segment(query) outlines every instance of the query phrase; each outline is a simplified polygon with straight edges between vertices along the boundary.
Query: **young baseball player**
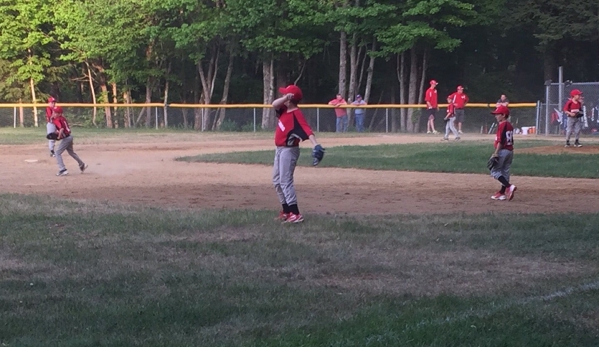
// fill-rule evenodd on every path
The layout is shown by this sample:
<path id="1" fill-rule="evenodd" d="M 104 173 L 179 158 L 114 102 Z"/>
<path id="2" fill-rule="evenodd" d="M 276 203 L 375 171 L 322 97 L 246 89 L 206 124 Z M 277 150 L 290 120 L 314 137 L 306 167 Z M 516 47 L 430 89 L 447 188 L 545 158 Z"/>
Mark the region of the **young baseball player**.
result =
<path id="1" fill-rule="evenodd" d="M 447 98 L 448 106 L 446 115 L 444 119 L 446 124 L 444 137 L 441 141 L 448 141 L 449 132 L 452 131 L 454 136 L 454 140 L 459 141 L 460 137 L 455 125 L 456 118 L 454 112 L 455 106 L 452 102 L 452 97 L 450 96 Z"/>
<path id="2" fill-rule="evenodd" d="M 492 157 L 497 158 L 497 164 L 491 170 L 491 176 L 496 179 L 501 183 L 501 189 L 490 198 L 494 200 L 506 200 L 511 201 L 514 197 L 517 187 L 509 182 L 510 178 L 510 169 L 513 158 L 513 126 L 508 120 L 510 113 L 508 107 L 501 105 L 491 112 L 495 117 L 498 124 L 498 128 L 495 139 L 494 145 L 495 149 Z"/>
<path id="3" fill-rule="evenodd" d="M 283 96 L 273 101 L 273 107 L 275 110 L 278 118 L 278 122 L 275 132 L 275 141 L 276 149 L 273 170 L 273 183 L 281 204 L 282 208 L 277 219 L 287 223 L 302 223 L 304 219 L 298 208 L 296 193 L 294 186 L 294 172 L 300 153 L 299 142 L 309 139 L 315 147 L 319 146 L 311 129 L 297 105 L 303 99 L 303 94 L 300 88 L 294 85 L 290 85 L 284 88 L 279 88 L 279 91 Z"/>
<path id="4" fill-rule="evenodd" d="M 56 128 L 52 122 L 51 117 L 52 119 L 53 110 L 56 105 L 56 100 L 53 96 L 48 99 L 48 105 L 46 108 L 47 131 L 47 134 L 54 133 L 56 132 Z M 55 157 L 55 150 L 54 152 L 55 144 L 55 140 L 48 140 L 48 144 L 50 152 L 50 157 Z"/>
<path id="5" fill-rule="evenodd" d="M 581 99 L 582 93 L 579 89 L 575 89 L 570 92 L 570 99 L 566 103 L 563 108 L 564 112 L 567 116 L 567 120 L 566 141 L 565 147 L 570 147 L 570 139 L 573 131 L 574 132 L 575 140 L 574 147 L 582 147 L 579 141 L 580 134 L 582 127 L 582 118 L 583 114 Z"/>
<path id="6" fill-rule="evenodd" d="M 53 109 L 52 123 L 56 126 L 57 139 L 59 142 L 55 152 L 56 157 L 59 169 L 57 176 L 64 176 L 69 175 L 62 158 L 62 153 L 66 150 L 71 157 L 76 160 L 82 174 L 88 167 L 88 165 L 84 163 L 74 151 L 73 146 L 73 138 L 71 135 L 71 130 L 67 121 L 63 115 L 63 111 L 61 107 L 58 106 Z"/>

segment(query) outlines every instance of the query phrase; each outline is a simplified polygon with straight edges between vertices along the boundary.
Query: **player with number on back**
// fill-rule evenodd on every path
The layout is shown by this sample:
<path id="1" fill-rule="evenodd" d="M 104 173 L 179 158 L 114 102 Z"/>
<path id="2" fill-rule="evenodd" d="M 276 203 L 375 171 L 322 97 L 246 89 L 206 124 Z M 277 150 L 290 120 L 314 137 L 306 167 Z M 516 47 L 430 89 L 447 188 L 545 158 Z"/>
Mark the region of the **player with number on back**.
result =
<path id="1" fill-rule="evenodd" d="M 303 94 L 300 88 L 294 85 L 290 85 L 284 88 L 279 88 L 279 92 L 284 95 L 272 102 L 278 118 L 278 122 L 275 132 L 275 141 L 276 149 L 273 168 L 273 183 L 281 204 L 282 208 L 277 219 L 286 223 L 301 223 L 304 219 L 298 208 L 296 192 L 294 186 L 294 171 L 300 155 L 299 142 L 309 139 L 314 146 L 313 153 L 313 166 L 318 165 L 324 156 L 324 149 L 317 142 L 312 130 L 297 105 L 303 99 Z"/>
<path id="2" fill-rule="evenodd" d="M 510 183 L 510 169 L 513 158 L 513 145 L 514 141 L 513 136 L 514 129 L 512 125 L 508 120 L 510 113 L 508 107 L 501 105 L 491 112 L 495 117 L 498 124 L 498 129 L 496 135 L 494 144 L 495 150 L 488 162 L 488 166 L 492 177 L 498 180 L 501 184 L 501 189 L 490 198 L 494 200 L 513 200 L 516 189 L 516 186 Z"/>

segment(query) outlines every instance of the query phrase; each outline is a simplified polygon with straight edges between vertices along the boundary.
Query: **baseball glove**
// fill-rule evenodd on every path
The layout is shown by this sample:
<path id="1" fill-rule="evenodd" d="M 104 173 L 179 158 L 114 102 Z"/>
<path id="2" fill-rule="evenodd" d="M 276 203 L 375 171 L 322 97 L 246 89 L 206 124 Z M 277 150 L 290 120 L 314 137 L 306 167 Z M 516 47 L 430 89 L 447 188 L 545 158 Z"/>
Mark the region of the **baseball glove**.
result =
<path id="1" fill-rule="evenodd" d="M 312 152 L 313 162 L 313 166 L 317 166 L 322 160 L 324 158 L 325 150 L 321 145 L 316 145 L 313 150 Z"/>
<path id="2" fill-rule="evenodd" d="M 576 113 L 575 117 L 578 118 L 580 118 L 584 116 L 584 113 L 583 112 L 580 112 Z"/>
<path id="3" fill-rule="evenodd" d="M 491 171 L 496 167 L 499 161 L 499 158 L 496 156 L 491 156 L 488 161 L 487 164 L 487 168 Z"/>
<path id="4" fill-rule="evenodd" d="M 58 134 L 56 133 L 50 133 L 48 134 L 47 134 L 46 138 L 49 140 L 58 140 Z"/>

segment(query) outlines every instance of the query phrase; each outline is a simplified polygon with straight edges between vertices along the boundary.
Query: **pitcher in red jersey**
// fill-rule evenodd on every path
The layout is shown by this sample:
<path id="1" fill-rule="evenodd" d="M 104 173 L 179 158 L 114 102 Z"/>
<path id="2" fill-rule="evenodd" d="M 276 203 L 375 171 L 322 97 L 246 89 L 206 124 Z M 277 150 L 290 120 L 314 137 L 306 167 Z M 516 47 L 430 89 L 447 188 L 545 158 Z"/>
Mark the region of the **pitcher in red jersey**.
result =
<path id="1" fill-rule="evenodd" d="M 510 170 L 513 158 L 513 148 L 514 138 L 513 140 L 514 129 L 512 125 L 508 120 L 510 113 L 508 107 L 501 105 L 491 112 L 495 117 L 498 124 L 498 128 L 494 143 L 495 150 L 492 156 L 498 159 L 497 165 L 491 171 L 491 176 L 501 183 L 501 189 L 490 198 L 494 200 L 506 200 L 511 201 L 514 197 L 517 187 L 509 182 L 510 178 Z"/>

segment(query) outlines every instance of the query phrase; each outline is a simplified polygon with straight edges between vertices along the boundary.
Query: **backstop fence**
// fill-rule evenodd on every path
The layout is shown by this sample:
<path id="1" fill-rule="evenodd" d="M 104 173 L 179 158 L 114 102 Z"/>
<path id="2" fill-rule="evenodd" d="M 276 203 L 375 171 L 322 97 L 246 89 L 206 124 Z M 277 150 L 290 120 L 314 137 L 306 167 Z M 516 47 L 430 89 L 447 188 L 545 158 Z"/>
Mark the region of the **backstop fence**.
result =
<path id="1" fill-rule="evenodd" d="M 536 121 L 537 133 L 546 134 L 562 134 L 566 126 L 565 118 L 563 111 L 563 107 L 569 98 L 572 90 L 577 89 L 583 92 L 583 111 L 585 116 L 583 118 L 583 133 L 597 134 L 599 127 L 599 82 L 568 82 L 562 83 L 549 83 L 546 85 L 545 98 L 544 102 L 539 102 L 537 122 Z"/>
<path id="2" fill-rule="evenodd" d="M 263 112 L 272 111 L 272 107 L 259 104 L 236 105 L 142 104 L 61 104 L 63 109 L 72 126 L 91 127 L 106 127 L 106 114 L 109 107 L 113 126 L 118 128 L 137 127 L 195 129 L 202 131 L 261 131 Z M 413 111 L 411 121 L 418 123 L 420 132 L 426 131 L 427 114 L 424 105 L 368 105 L 359 107 L 365 110 L 365 131 L 388 133 L 401 131 L 400 113 L 409 109 Z M 30 127 L 35 126 L 34 108 L 32 104 L 0 104 L 0 127 Z M 463 127 L 464 132 L 488 133 L 495 120 L 489 113 L 495 108 L 495 104 L 469 104 L 466 109 Z M 301 104 L 301 109 L 307 121 L 313 129 L 319 132 L 335 132 L 336 117 L 333 106 Z M 523 103 L 521 104 L 510 104 L 511 120 L 515 127 L 534 127 L 539 119 L 539 103 Z M 441 109 L 437 113 L 435 124 L 438 131 L 444 131 L 443 118 L 446 112 L 446 105 L 440 105 Z M 45 126 L 45 105 L 37 104 L 38 126 Z M 355 107 L 347 106 L 350 117 L 349 131 L 355 131 L 352 112 Z"/>

